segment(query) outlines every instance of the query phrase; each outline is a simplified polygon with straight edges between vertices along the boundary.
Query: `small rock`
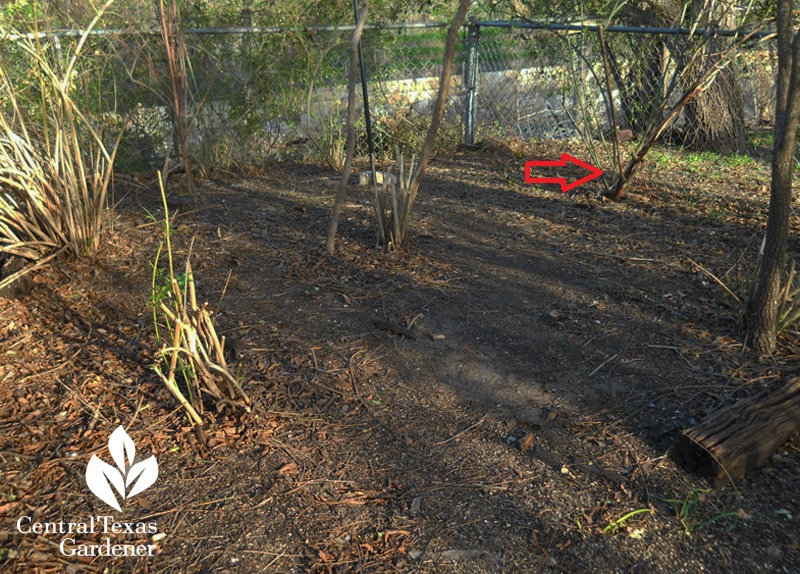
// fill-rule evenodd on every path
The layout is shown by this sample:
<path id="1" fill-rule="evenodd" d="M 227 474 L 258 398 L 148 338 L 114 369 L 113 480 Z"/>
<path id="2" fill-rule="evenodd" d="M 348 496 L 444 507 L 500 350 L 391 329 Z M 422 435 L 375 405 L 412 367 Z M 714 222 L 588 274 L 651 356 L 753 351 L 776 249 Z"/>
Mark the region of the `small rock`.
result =
<path id="1" fill-rule="evenodd" d="M 626 143 L 630 141 L 634 138 L 634 134 L 632 130 L 628 129 L 617 130 L 617 138 L 619 143 Z"/>
<path id="2" fill-rule="evenodd" d="M 415 515 L 419 513 L 421 508 L 421 497 L 415 497 L 412 501 L 411 505 L 410 506 L 410 513 L 411 515 Z"/>
<path id="3" fill-rule="evenodd" d="M 783 555 L 783 551 L 777 546 L 771 544 L 766 550 L 767 555 L 771 558 L 775 560 L 781 559 Z"/>

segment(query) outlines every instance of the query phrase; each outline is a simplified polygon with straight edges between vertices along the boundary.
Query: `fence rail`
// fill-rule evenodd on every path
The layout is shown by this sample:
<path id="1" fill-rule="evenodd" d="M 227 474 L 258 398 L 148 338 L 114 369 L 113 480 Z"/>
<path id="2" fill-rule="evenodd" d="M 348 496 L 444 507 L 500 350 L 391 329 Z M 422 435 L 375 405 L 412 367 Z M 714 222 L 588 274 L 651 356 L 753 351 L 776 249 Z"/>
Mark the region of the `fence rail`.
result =
<path id="1" fill-rule="evenodd" d="M 300 28 L 276 27 L 217 27 L 187 28 L 182 31 L 184 35 L 249 35 L 276 34 L 296 30 L 323 32 L 335 31 L 352 32 L 356 26 L 349 24 L 324 26 L 307 26 Z M 743 29 L 732 30 L 720 29 L 701 29 L 612 25 L 603 27 L 604 31 L 614 33 L 648 34 L 659 35 L 691 35 L 725 37 L 741 37 L 750 34 L 753 30 Z M 24 39 L 44 39 L 50 37 L 110 36 L 127 35 L 161 35 L 160 29 L 128 29 L 118 28 L 84 30 L 74 29 L 54 30 L 23 34 L 7 34 L 3 39 L 14 41 Z M 496 21 L 473 20 L 470 21 L 480 27 L 531 29 L 536 30 L 559 31 L 588 31 L 597 32 L 602 25 L 596 24 L 571 24 L 540 22 L 524 20 Z M 393 30 L 439 28 L 448 27 L 448 22 L 419 22 L 408 23 L 366 24 L 364 30 Z M 774 37 L 776 32 L 757 32 L 752 36 L 759 39 Z"/>
<path id="2" fill-rule="evenodd" d="M 280 34 L 298 30 L 314 32 L 351 32 L 355 29 L 354 25 L 344 24 L 325 26 L 307 26 L 299 28 L 281 27 L 217 27 L 187 28 L 181 31 L 185 35 L 249 35 Z M 42 31 L 37 33 L 15 34 L 9 34 L 0 38 L 11 41 L 41 39 L 56 37 L 61 38 L 72 37 L 131 36 L 161 36 L 161 30 L 154 28 L 149 30 L 141 29 L 117 28 L 113 29 L 101 29 L 83 30 L 73 29 Z M 418 23 L 401 23 L 374 25 L 369 24 L 365 25 L 365 30 L 382 30 L 442 28 L 446 27 L 448 23 L 428 22 Z"/>
<path id="3" fill-rule="evenodd" d="M 691 35 L 721 37 L 742 37 L 750 34 L 757 39 L 775 37 L 775 32 L 758 32 L 752 34 L 753 30 L 745 29 L 728 30 L 724 29 L 702 29 L 635 26 L 629 26 L 589 24 L 584 23 L 576 24 L 553 23 L 522 20 L 512 20 L 510 21 L 473 21 L 481 27 L 510 28 L 555 31 L 569 31 L 578 32 L 583 31 L 598 32 L 602 26 L 605 32 L 616 33 L 660 35 L 681 35 L 686 36 Z"/>

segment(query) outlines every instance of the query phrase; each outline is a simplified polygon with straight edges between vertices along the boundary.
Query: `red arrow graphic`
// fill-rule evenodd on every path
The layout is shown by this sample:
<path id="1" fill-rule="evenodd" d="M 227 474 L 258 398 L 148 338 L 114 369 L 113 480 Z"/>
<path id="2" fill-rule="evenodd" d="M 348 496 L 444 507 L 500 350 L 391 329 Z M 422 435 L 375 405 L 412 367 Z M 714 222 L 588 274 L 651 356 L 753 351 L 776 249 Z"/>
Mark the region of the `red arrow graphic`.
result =
<path id="1" fill-rule="evenodd" d="M 601 169 L 595 167 L 568 154 L 563 153 L 560 160 L 536 160 L 525 162 L 525 182 L 532 184 L 546 184 L 553 183 L 560 184 L 562 192 L 566 192 L 582 185 L 600 176 L 604 173 Z M 568 184 L 565 177 L 530 177 L 530 171 L 532 167 L 565 167 L 569 161 L 590 171 L 589 175 Z"/>

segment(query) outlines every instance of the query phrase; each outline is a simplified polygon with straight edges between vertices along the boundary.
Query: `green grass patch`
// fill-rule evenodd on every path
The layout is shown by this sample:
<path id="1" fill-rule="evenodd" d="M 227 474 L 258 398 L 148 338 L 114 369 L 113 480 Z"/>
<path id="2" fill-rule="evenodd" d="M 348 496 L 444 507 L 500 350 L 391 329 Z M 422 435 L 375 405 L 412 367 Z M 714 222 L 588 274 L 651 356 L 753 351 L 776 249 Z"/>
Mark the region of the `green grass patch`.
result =
<path id="1" fill-rule="evenodd" d="M 630 512 L 621 517 L 611 521 L 609 523 L 603 530 L 603 532 L 616 533 L 618 530 L 626 528 L 628 521 L 636 516 L 647 513 L 652 515 L 653 511 L 651 508 L 642 508 Z"/>
<path id="2" fill-rule="evenodd" d="M 652 149 L 646 156 L 649 160 L 661 166 L 666 167 L 670 166 L 675 160 L 674 154 L 668 152 L 662 151 L 656 149 Z"/>
<path id="3" fill-rule="evenodd" d="M 684 162 L 690 165 L 695 165 L 707 164 L 713 162 L 719 162 L 722 160 L 722 156 L 716 153 L 708 151 L 702 151 L 698 152 L 693 152 L 686 155 L 684 159 Z"/>
<path id="4" fill-rule="evenodd" d="M 743 167 L 749 167 L 755 165 L 755 160 L 748 155 L 743 155 L 732 153 L 724 159 L 725 164 L 732 168 Z"/>
<path id="5" fill-rule="evenodd" d="M 689 536 L 698 532 L 718 521 L 723 520 L 730 522 L 728 531 L 732 530 L 738 522 L 738 514 L 735 512 L 726 512 L 717 514 L 705 520 L 699 517 L 699 504 L 706 499 L 706 495 L 711 492 L 709 489 L 693 489 L 682 499 L 664 499 L 665 502 L 672 504 L 676 517 L 680 523 L 686 535 Z"/>

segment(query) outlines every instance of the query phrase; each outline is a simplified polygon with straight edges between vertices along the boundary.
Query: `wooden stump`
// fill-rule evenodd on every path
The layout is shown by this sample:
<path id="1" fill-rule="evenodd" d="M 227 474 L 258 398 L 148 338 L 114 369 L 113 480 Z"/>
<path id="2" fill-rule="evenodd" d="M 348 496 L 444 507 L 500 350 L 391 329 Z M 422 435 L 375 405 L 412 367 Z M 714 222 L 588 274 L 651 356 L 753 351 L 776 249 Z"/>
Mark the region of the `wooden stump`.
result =
<path id="1" fill-rule="evenodd" d="M 794 433 L 800 430 L 800 377 L 789 379 L 784 385 L 738 402 L 709 415 L 696 426 L 681 433 L 677 442 L 678 455 L 688 469 L 710 478 L 715 487 L 739 480 L 766 462 L 775 450 L 779 447 Z"/>

